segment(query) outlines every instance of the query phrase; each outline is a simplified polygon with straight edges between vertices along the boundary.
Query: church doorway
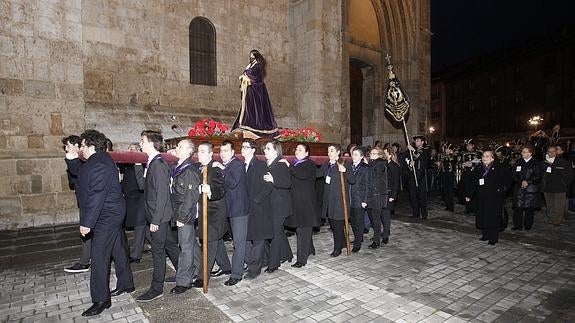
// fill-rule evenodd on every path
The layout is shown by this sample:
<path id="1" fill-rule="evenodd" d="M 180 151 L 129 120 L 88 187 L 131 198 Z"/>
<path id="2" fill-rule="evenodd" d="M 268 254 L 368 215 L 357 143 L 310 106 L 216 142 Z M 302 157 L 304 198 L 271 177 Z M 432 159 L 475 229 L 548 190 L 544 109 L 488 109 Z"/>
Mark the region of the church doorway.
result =
<path id="1" fill-rule="evenodd" d="M 373 113 L 374 95 L 375 97 L 374 89 L 373 68 L 368 64 L 360 60 L 351 58 L 349 67 L 350 75 L 350 142 L 361 145 L 363 137 L 370 134 L 373 129 L 371 129 L 368 121 Z"/>

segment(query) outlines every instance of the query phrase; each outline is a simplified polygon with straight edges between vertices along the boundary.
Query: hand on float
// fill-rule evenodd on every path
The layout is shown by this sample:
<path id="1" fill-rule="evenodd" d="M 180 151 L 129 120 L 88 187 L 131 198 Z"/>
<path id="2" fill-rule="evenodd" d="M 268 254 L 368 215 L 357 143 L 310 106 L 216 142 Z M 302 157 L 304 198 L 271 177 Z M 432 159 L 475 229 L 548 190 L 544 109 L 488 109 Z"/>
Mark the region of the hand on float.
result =
<path id="1" fill-rule="evenodd" d="M 151 232 L 155 232 L 158 231 L 159 227 L 159 226 L 154 224 L 150 224 L 150 230 Z"/>
<path id="2" fill-rule="evenodd" d="M 224 168 L 224 165 L 216 161 L 215 161 L 212 163 L 213 167 L 217 167 L 223 170 L 224 170 L 225 166 Z"/>

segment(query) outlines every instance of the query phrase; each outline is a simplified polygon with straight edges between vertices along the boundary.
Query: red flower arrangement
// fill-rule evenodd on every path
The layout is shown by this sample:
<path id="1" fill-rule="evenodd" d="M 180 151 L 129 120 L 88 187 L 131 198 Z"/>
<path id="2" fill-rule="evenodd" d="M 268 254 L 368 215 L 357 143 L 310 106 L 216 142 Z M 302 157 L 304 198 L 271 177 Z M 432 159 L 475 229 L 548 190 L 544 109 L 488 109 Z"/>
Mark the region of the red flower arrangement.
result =
<path id="1" fill-rule="evenodd" d="M 214 120 L 209 118 L 205 118 L 195 123 L 195 124 L 188 132 L 188 136 L 192 137 L 195 136 L 207 137 L 224 136 L 228 134 L 229 128 L 226 124 Z"/>
<path id="2" fill-rule="evenodd" d="M 280 130 L 280 136 L 279 141 L 288 141 L 311 142 L 319 142 L 322 138 L 320 132 L 312 128 L 306 127 L 307 128 L 295 129 L 289 129 L 287 128 Z"/>

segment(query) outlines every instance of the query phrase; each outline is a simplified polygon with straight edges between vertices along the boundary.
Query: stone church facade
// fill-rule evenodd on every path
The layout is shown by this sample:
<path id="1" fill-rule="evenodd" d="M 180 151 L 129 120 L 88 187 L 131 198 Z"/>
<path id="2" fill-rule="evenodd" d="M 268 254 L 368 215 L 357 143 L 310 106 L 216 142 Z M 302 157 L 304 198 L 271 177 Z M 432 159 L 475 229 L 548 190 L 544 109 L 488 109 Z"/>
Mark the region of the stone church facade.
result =
<path id="1" fill-rule="evenodd" d="M 413 133 L 426 130 L 429 101 L 430 61 L 429 1 L 377 0 L 261 0 L 240 1 L 220 0 L 139 0 L 3 0 L 0 7 L 0 229 L 77 221 L 78 214 L 74 194 L 68 187 L 60 138 L 92 127 L 103 132 L 115 143 L 116 149 L 125 149 L 128 142 L 137 142 L 142 129 L 160 129 L 167 138 L 182 135 L 198 118 L 211 117 L 232 124 L 238 111 L 240 100 L 238 77 L 247 64 L 250 49 L 258 49 L 268 61 L 267 85 L 279 126 L 291 128 L 310 126 L 319 129 L 327 141 L 348 144 L 352 134 L 403 143 L 401 132 L 384 114 L 383 103 L 386 75 L 384 55 L 390 54 L 399 77 L 413 104 L 407 124 Z M 215 85 L 199 85 L 190 83 L 190 22 L 197 17 L 202 17 L 212 25 L 215 33 Z"/>

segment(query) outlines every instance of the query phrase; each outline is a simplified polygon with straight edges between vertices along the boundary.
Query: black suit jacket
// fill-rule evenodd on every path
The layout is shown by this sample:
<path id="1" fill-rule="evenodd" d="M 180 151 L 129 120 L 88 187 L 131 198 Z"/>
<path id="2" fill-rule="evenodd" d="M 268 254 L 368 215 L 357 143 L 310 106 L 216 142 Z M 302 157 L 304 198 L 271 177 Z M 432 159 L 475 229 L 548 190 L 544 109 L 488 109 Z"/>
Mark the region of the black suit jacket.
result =
<path id="1" fill-rule="evenodd" d="M 230 217 L 246 216 L 248 213 L 248 206 L 249 202 L 246 177 L 244 162 L 234 158 L 225 165 L 225 169 L 223 170 L 226 193 L 225 197 L 227 212 L 227 216 Z"/>
<path id="2" fill-rule="evenodd" d="M 108 230 L 120 228 L 124 222 L 125 212 L 125 204 L 119 180 L 119 173 L 115 164 L 109 155 L 104 152 L 96 152 L 79 168 L 78 175 L 77 188 L 80 210 L 80 225 L 86 227 L 99 230 Z"/>
<path id="3" fill-rule="evenodd" d="M 148 223 L 158 225 L 171 221 L 173 216 L 173 211 L 170 190 L 170 182 L 171 170 L 166 161 L 162 159 L 160 155 L 158 155 L 148 164 L 145 179 L 145 186 L 144 191 L 145 201 L 146 219 Z"/>
<path id="4" fill-rule="evenodd" d="M 356 167 L 352 166 L 353 171 L 356 179 L 355 184 L 350 185 L 350 208 L 362 208 L 361 202 L 368 203 L 368 191 L 370 176 L 369 174 L 370 170 L 368 165 L 361 161 Z"/>

